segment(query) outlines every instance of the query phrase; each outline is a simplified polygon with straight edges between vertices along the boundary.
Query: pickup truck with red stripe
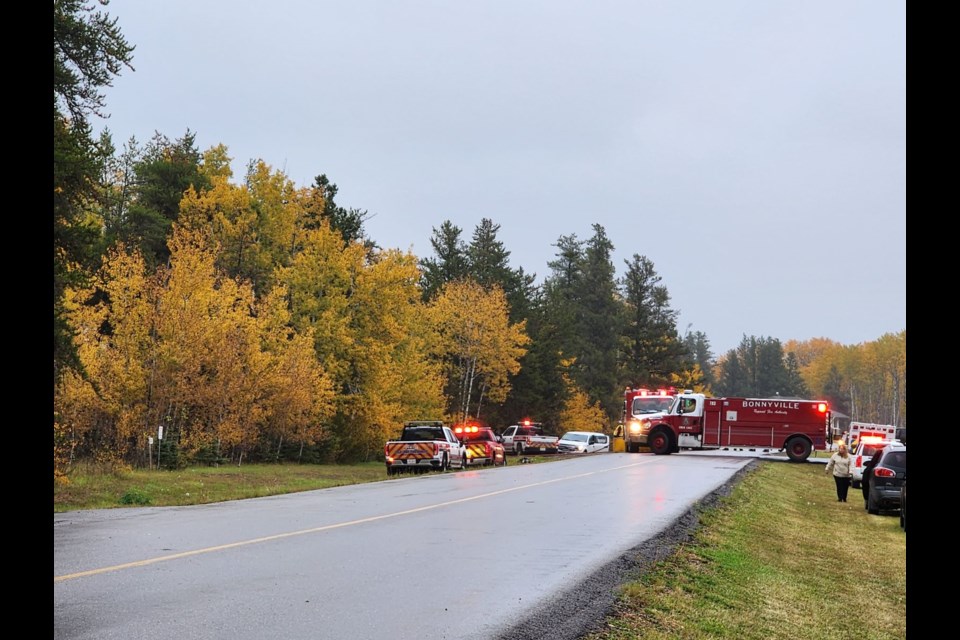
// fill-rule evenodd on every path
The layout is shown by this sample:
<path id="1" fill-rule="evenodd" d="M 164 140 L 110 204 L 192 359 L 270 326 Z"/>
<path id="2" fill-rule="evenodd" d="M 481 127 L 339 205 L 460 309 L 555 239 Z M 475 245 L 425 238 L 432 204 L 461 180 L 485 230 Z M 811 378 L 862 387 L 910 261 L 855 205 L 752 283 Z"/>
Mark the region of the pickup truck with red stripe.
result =
<path id="1" fill-rule="evenodd" d="M 528 420 L 523 420 L 520 424 L 507 427 L 499 437 L 507 453 L 511 454 L 522 455 L 529 453 L 557 453 L 559 449 L 559 437 L 546 435 L 543 430 L 542 425 Z"/>
<path id="2" fill-rule="evenodd" d="M 491 428 L 470 423 L 456 425 L 454 429 L 455 435 L 466 445 L 467 466 L 505 466 L 507 462 L 505 448 Z"/>
<path id="3" fill-rule="evenodd" d="M 420 473 L 433 470 L 446 471 L 454 468 L 465 469 L 467 464 L 467 455 L 465 446 L 456 436 L 451 428 L 440 421 L 419 420 L 405 423 L 400 438 L 386 442 L 384 451 L 387 476 L 405 472 Z"/>

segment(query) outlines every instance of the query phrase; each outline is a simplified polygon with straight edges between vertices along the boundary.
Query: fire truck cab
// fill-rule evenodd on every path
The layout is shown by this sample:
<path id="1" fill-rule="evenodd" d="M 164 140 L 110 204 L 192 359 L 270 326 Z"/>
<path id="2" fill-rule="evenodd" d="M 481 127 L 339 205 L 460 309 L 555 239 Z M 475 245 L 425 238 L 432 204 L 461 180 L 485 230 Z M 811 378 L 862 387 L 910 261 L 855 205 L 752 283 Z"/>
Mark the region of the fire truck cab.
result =
<path id="1" fill-rule="evenodd" d="M 648 422 L 655 417 L 664 415 L 669 412 L 677 393 L 674 388 L 663 388 L 655 389 L 626 387 L 624 394 L 624 402 L 621 420 L 614 433 L 614 444 L 619 438 L 623 438 L 623 450 L 630 453 L 635 453 L 639 451 L 641 446 L 647 446 L 645 434 L 641 432 L 641 421 Z M 613 450 L 617 450 L 616 445 Z"/>

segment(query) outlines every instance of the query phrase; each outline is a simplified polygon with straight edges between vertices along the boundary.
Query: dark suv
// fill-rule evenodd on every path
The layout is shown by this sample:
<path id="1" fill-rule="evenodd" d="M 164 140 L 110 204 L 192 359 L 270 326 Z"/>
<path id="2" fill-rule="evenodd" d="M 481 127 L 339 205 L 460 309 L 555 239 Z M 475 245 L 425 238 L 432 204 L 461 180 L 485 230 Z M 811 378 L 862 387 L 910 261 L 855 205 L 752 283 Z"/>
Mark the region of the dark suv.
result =
<path id="1" fill-rule="evenodd" d="M 871 469 L 865 471 L 864 483 L 869 487 L 865 500 L 865 508 L 869 514 L 878 514 L 882 510 L 898 510 L 901 506 L 901 487 L 905 481 L 906 469 L 906 445 L 900 442 L 895 441 L 887 444 L 875 454 L 876 460 Z"/>

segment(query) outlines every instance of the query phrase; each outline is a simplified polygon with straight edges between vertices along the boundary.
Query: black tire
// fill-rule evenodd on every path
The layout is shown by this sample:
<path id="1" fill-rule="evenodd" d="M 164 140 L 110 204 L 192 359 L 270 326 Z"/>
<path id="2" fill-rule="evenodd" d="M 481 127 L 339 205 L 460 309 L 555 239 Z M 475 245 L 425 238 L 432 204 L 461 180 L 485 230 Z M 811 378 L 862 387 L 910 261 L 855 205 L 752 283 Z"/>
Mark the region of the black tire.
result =
<path id="1" fill-rule="evenodd" d="M 881 512 L 879 506 L 873 498 L 873 494 L 869 494 L 867 500 L 867 512 L 870 514 L 877 515 Z"/>
<path id="2" fill-rule="evenodd" d="M 674 449 L 671 436 L 667 430 L 662 429 L 656 429 L 649 435 L 648 444 L 652 452 L 656 455 L 665 455 L 671 453 Z"/>
<path id="3" fill-rule="evenodd" d="M 627 442 L 625 446 L 625 451 L 628 453 L 637 453 L 639 449 L 639 445 L 635 443 Z"/>
<path id="4" fill-rule="evenodd" d="M 851 488 L 857 489 L 861 488 L 861 484 L 860 481 L 852 480 L 851 483 Z"/>
<path id="5" fill-rule="evenodd" d="M 467 457 L 465 451 L 461 457 L 460 469 L 461 471 L 466 470 L 468 466 L 467 463 Z"/>
<path id="6" fill-rule="evenodd" d="M 905 517 L 903 512 L 901 508 L 900 517 L 899 515 L 900 522 L 900 526 L 905 532 Z"/>
<path id="7" fill-rule="evenodd" d="M 786 444 L 786 450 L 788 458 L 793 462 L 805 462 L 810 456 L 812 449 L 811 443 L 806 438 L 796 437 L 790 439 Z"/>
<path id="8" fill-rule="evenodd" d="M 441 461 L 440 468 L 440 472 L 447 472 L 450 468 L 450 463 L 449 459 L 448 454 L 444 453 Z"/>

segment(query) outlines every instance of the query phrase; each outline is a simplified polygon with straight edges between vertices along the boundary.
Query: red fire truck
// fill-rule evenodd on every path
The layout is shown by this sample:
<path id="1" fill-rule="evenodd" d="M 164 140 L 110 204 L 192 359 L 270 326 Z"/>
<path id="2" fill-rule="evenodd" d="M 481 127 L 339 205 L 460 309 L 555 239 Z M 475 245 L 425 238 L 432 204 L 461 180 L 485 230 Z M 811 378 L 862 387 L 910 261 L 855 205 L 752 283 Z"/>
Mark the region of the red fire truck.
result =
<path id="1" fill-rule="evenodd" d="M 760 448 L 785 450 L 790 460 L 796 462 L 805 461 L 814 449 L 825 450 L 830 424 L 830 413 L 828 402 L 781 398 L 708 398 L 704 394 L 684 392 L 678 395 L 668 413 L 648 416 L 635 416 L 627 426 L 627 431 L 640 433 L 639 438 L 655 454 L 662 455 L 678 452 L 682 449 Z"/>
<path id="2" fill-rule="evenodd" d="M 621 422 L 615 432 L 615 437 L 624 437 L 624 449 L 628 452 L 633 453 L 638 452 L 640 447 L 646 444 L 646 436 L 640 430 L 641 418 L 649 419 L 667 413 L 670 408 L 677 393 L 675 387 L 654 389 L 626 387 L 624 394 L 624 401 Z"/>

